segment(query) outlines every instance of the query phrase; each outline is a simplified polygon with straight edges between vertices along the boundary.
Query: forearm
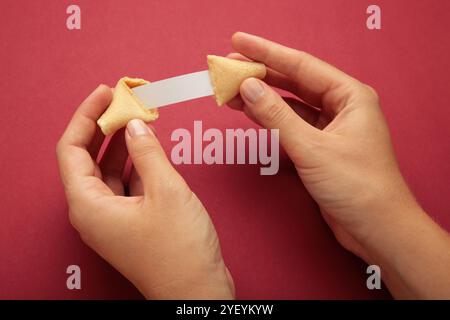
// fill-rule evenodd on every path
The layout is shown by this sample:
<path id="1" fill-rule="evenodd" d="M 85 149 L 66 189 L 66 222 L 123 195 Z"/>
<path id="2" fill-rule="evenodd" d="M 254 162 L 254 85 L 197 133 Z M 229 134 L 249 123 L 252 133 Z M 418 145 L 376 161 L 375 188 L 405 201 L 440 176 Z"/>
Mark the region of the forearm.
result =
<path id="1" fill-rule="evenodd" d="M 163 287 L 154 287 L 150 288 L 138 287 L 140 291 L 147 299 L 180 300 L 231 300 L 235 299 L 234 293 L 226 285 L 222 286 L 218 286 L 203 284 L 202 285 L 196 284 L 186 286 L 186 284 L 174 282 L 167 286 Z"/>
<path id="2" fill-rule="evenodd" d="M 392 212 L 385 212 L 381 214 L 379 224 L 374 224 L 370 233 L 361 240 L 371 264 L 377 264 L 381 269 L 382 278 L 395 298 L 402 299 L 435 299 L 450 298 L 450 237 L 448 233 L 437 225 L 414 201 L 409 206 L 400 208 L 395 206 L 391 208 Z"/>
<path id="3" fill-rule="evenodd" d="M 131 281 L 147 299 L 166 299 L 196 300 L 200 299 L 205 300 L 230 300 L 235 299 L 234 285 L 233 281 L 224 264 L 221 264 L 217 267 L 213 267 L 210 269 L 203 269 L 199 272 L 191 269 L 186 268 L 185 272 L 190 277 L 185 277 L 173 275 L 173 279 L 169 282 L 159 283 L 153 279 L 145 278 L 138 281 Z M 155 274 L 151 274 L 153 278 Z"/>

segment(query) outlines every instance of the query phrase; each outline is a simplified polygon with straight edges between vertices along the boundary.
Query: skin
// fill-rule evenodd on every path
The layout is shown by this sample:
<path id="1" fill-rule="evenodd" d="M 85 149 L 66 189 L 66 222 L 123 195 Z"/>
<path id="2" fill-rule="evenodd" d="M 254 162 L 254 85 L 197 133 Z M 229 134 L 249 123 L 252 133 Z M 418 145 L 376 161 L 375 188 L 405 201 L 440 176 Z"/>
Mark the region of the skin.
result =
<path id="1" fill-rule="evenodd" d="M 418 205 L 400 173 L 392 146 L 389 131 L 380 108 L 377 94 L 373 89 L 313 56 L 240 31 L 232 36 L 232 44 L 237 53 L 230 54 L 231 58 L 259 61 L 267 65 L 268 73 L 264 81 L 249 78 L 241 84 L 240 95 L 228 103 L 231 108 L 241 111 L 263 127 L 279 129 L 280 142 L 295 165 L 299 177 L 319 206 L 322 215 L 341 245 L 368 263 L 380 266 L 383 280 L 395 298 L 450 298 L 450 237 Z M 214 227 L 204 207 L 182 178 L 171 165 L 154 134 L 136 119 L 129 123 L 125 132 L 116 133 L 99 165 L 95 160 L 103 139 L 95 122 L 111 101 L 111 90 L 102 84 L 79 107 L 58 144 L 57 151 L 62 181 L 65 187 L 71 221 L 85 242 L 124 275 L 148 298 L 234 299 L 234 284 L 220 253 L 220 247 Z M 134 166 L 128 187 L 130 196 L 125 196 L 121 177 L 128 153 Z M 289 91 L 299 98 L 282 98 L 271 86 Z"/>
<path id="2" fill-rule="evenodd" d="M 96 121 L 112 101 L 111 88 L 101 85 L 82 103 L 74 115 L 58 144 L 57 151 L 61 177 L 69 207 L 70 221 L 79 232 L 82 240 L 132 282 L 148 299 L 234 299 L 234 288 L 232 279 L 223 261 L 217 236 L 213 225 L 204 207 L 182 178 L 171 165 L 152 130 L 139 120 L 130 121 L 125 132 L 121 131 L 114 135 L 110 144 L 98 165 L 95 160 L 104 137 L 97 128 Z M 128 153 L 135 169 L 131 174 L 129 185 L 129 196 L 125 196 L 122 175 Z"/>

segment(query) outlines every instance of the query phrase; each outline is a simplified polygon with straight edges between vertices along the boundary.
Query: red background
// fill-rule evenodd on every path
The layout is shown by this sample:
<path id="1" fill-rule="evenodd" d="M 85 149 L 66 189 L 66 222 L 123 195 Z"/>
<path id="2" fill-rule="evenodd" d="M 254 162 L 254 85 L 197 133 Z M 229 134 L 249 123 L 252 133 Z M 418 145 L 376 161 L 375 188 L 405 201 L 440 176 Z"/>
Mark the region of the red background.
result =
<path id="1" fill-rule="evenodd" d="M 57 141 L 76 107 L 101 82 L 114 86 L 117 79 L 125 75 L 157 80 L 206 68 L 205 54 L 225 55 L 231 50 L 230 37 L 237 30 L 250 32 L 317 55 L 376 88 L 381 96 L 382 106 L 389 123 L 402 171 L 423 207 L 446 229 L 450 229 L 449 204 L 450 157 L 449 142 L 450 132 L 449 53 L 450 1 L 376 1 L 382 8 L 382 31 L 371 31 L 366 28 L 366 9 L 373 1 L 356 0 L 272 1 L 32 1 L 2 0 L 0 6 L 0 123 L 1 127 L 0 240 L 0 298 L 141 298 L 140 294 L 119 274 L 81 242 L 68 220 L 64 194 L 59 180 L 54 150 Z M 177 167 L 208 209 L 218 230 L 224 255 L 236 282 L 238 298 L 389 298 L 387 291 L 369 291 L 365 285 L 365 264 L 341 248 L 321 218 L 316 206 L 298 179 L 290 162 L 284 156 L 277 176 L 259 176 L 259 165 L 185 165 Z M 165 148 L 169 153 L 174 143 L 169 140 L 172 130 L 182 127 L 192 130 L 193 120 L 203 120 L 203 128 L 244 128 L 255 126 L 242 115 L 226 108 L 218 109 L 210 97 L 162 110 L 156 128 Z M 72 264 L 80 265 L 82 272 L 82 290 L 67 291 L 65 269 Z M 66 7 L 74 3 L 81 7 L 82 29 L 73 32 L 66 29 Z"/>

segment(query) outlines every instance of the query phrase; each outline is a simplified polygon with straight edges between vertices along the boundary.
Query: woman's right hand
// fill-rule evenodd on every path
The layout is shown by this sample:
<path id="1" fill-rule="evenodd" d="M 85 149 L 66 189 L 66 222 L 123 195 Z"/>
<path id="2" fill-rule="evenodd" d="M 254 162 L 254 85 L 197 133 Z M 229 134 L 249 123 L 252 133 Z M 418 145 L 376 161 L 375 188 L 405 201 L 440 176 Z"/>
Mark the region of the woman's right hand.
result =
<path id="1" fill-rule="evenodd" d="M 241 84 L 240 95 L 228 103 L 231 108 L 241 110 L 262 126 L 272 129 L 279 129 L 280 142 L 293 162 L 301 179 L 309 192 L 319 205 L 322 215 L 342 245 L 368 262 L 382 265 L 386 273 L 385 280 L 398 297 L 414 297 L 419 291 L 400 275 L 411 256 L 400 258 L 407 247 L 401 245 L 411 233 L 428 230 L 435 235 L 436 246 L 450 253 L 450 243 L 447 234 L 442 230 L 421 210 L 400 173 L 392 146 L 389 131 L 379 105 L 378 97 L 373 89 L 330 65 L 310 55 L 249 34 L 237 33 L 232 36 L 232 45 L 239 54 L 230 54 L 232 58 L 253 60 L 262 62 L 269 68 L 264 82 L 254 78 L 247 79 Z M 289 91 L 301 99 L 284 99 L 268 85 Z M 423 248 L 424 253 L 429 252 L 429 248 Z M 424 242 L 434 237 L 430 235 Z"/>
<path id="2" fill-rule="evenodd" d="M 258 37 L 242 33 L 236 33 L 232 40 L 235 49 L 247 57 L 265 63 L 268 68 L 268 74 L 264 82 L 254 78 L 248 79 L 241 85 L 241 95 L 230 102 L 230 107 L 242 110 L 258 123 L 267 128 L 279 129 L 280 141 L 287 153 L 294 163 L 300 177 L 307 189 L 318 204 L 325 219 L 343 246 L 360 256 L 366 255 L 356 240 L 369 234 L 368 230 L 390 218 L 385 216 L 387 211 L 383 206 L 415 204 L 398 168 L 390 139 L 388 128 L 380 109 L 377 95 L 374 90 L 326 63 L 306 53 L 291 49 Z M 266 84 L 290 91 L 302 100 L 284 99 Z M 243 58 L 232 54 L 235 58 Z"/>

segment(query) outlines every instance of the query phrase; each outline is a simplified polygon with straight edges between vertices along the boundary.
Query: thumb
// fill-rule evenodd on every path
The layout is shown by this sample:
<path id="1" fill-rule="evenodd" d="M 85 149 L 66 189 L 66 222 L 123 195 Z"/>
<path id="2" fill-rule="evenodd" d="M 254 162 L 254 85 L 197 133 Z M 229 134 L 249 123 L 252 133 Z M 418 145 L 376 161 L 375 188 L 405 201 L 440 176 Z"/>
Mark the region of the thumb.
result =
<path id="1" fill-rule="evenodd" d="M 163 189 L 164 185 L 171 181 L 175 181 L 179 177 L 175 170 L 172 166 L 160 144 L 153 131 L 141 120 L 135 119 L 128 122 L 125 135 L 128 151 L 136 171 L 140 177 L 143 185 L 144 193 L 156 193 Z"/>
<path id="2" fill-rule="evenodd" d="M 282 97 L 269 86 L 261 80 L 254 78 L 247 78 L 241 85 L 240 90 L 241 96 L 245 103 L 244 112 L 264 127 L 270 129 L 279 129 L 279 135 L 281 143 L 288 153 L 297 149 L 299 145 L 304 145 L 310 139 L 317 129 L 313 127 L 300 117 L 295 112 L 282 98 Z"/>

